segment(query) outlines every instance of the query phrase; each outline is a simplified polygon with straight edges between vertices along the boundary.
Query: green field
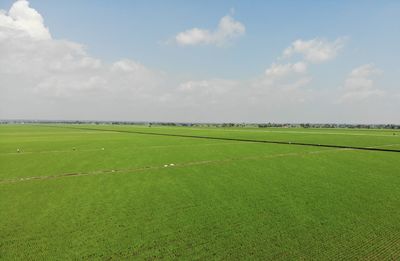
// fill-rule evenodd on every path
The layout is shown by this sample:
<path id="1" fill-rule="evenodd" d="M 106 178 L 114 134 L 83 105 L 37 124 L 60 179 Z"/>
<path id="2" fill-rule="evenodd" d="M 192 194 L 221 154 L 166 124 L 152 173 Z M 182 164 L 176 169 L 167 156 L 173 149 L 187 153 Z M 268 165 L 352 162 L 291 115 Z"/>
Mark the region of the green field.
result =
<path id="1" fill-rule="evenodd" d="M 400 260 L 400 153 L 237 141 L 224 138 L 278 141 L 393 149 L 400 150 L 400 132 L 384 130 L 241 128 L 208 128 L 93 125 L 1 125 L 0 130 L 0 260 L 134 260 L 138 259 L 229 260 Z M 158 135 L 153 133 L 223 138 L 208 139 Z M 139 134 L 133 132 L 150 132 L 154 134 Z"/>

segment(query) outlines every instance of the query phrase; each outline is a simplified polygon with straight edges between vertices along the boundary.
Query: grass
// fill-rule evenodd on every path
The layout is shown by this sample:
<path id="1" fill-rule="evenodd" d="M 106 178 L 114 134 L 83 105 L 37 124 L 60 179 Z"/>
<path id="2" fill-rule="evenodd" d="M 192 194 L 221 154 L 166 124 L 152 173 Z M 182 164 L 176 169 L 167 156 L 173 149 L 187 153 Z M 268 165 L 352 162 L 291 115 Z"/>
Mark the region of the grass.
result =
<path id="1" fill-rule="evenodd" d="M 400 153 L 367 151 L 341 150 L 329 148 L 196 139 L 80 129 L 74 128 L 83 126 L 6 125 L 0 128 L 0 259 L 38 260 L 81 259 L 87 260 L 122 259 L 247 259 L 280 260 L 306 259 L 321 260 L 400 260 Z M 170 128 L 166 127 L 114 126 L 84 126 L 82 127 L 112 130 L 144 131 L 176 134 L 291 141 L 360 146 L 386 146 L 400 143 L 398 132 L 367 130 L 257 129 Z M 163 167 L 172 162 L 175 166 Z M 85 175 L 67 176 L 72 173 Z"/>

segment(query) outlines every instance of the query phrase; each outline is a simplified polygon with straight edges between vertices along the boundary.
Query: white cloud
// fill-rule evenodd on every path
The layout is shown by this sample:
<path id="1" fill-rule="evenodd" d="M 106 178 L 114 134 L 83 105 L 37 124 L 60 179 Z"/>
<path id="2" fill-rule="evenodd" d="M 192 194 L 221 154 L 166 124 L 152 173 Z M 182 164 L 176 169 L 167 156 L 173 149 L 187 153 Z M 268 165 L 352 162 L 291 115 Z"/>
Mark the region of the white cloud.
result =
<path id="1" fill-rule="evenodd" d="M 229 89 L 229 85 L 234 85 L 234 81 L 223 80 L 219 79 L 218 79 L 213 80 L 191 81 L 184 82 L 179 85 L 179 90 L 189 93 L 192 92 L 200 92 L 206 95 L 211 93 L 218 94 L 222 94 L 226 93 Z"/>
<path id="2" fill-rule="evenodd" d="M 82 45 L 71 41 L 52 39 L 47 29 L 44 25 L 42 17 L 37 11 L 30 7 L 28 1 L 17 1 L 12 6 L 9 12 L 1 11 L 0 16 L 0 117 L 31 118 L 108 118 L 128 117 L 128 112 L 120 113 L 125 110 L 137 116 L 142 108 L 152 103 L 156 103 L 163 98 L 162 86 L 169 84 L 162 72 L 152 70 L 137 62 L 125 59 L 109 64 L 90 56 Z"/>
<path id="3" fill-rule="evenodd" d="M 19 0 L 13 4 L 7 15 L 5 11 L 0 12 L 0 25 L 3 29 L 8 29 L 16 34 L 20 33 L 24 33 L 30 35 L 33 39 L 44 40 L 52 38 L 48 29 L 44 25 L 42 16 L 34 9 L 29 7 L 29 2 L 25 0 Z M 0 34 L 0 38 L 5 36 L 2 34 Z"/>
<path id="4" fill-rule="evenodd" d="M 283 57 L 286 58 L 293 56 L 295 54 L 299 54 L 303 55 L 305 60 L 312 63 L 319 63 L 327 61 L 334 59 L 342 48 L 344 44 L 344 38 L 337 38 L 334 42 L 330 42 L 326 40 L 317 38 L 310 40 L 302 40 L 300 39 L 293 42 L 289 47 L 284 50 Z"/>
<path id="5" fill-rule="evenodd" d="M 209 79 L 205 80 L 195 81 L 192 80 L 181 83 L 177 89 L 176 97 L 186 106 L 196 105 L 207 106 L 207 104 L 227 104 L 235 95 L 234 93 L 238 91 L 241 87 L 241 82 L 232 80 L 224 79 Z"/>
<path id="6" fill-rule="evenodd" d="M 213 41 L 213 37 L 211 33 L 207 30 L 197 28 L 193 28 L 184 32 L 178 33 L 175 38 L 177 43 L 181 45 L 188 45 L 205 44 L 209 44 Z"/>
<path id="7" fill-rule="evenodd" d="M 222 17 L 216 30 L 212 31 L 205 29 L 193 28 L 179 33 L 175 36 L 175 40 L 177 44 L 184 46 L 189 45 L 212 44 L 220 46 L 231 40 L 244 34 L 246 29 L 244 25 L 236 20 L 230 15 L 225 15 L 227 16 Z"/>
<path id="8" fill-rule="evenodd" d="M 242 114 L 252 108 L 258 112 L 254 114 L 259 114 L 266 110 L 271 114 L 277 114 L 282 115 L 281 108 L 286 108 L 286 112 L 290 112 L 296 107 L 313 98 L 309 88 L 306 88 L 311 81 L 311 77 L 306 74 L 307 70 L 307 65 L 301 61 L 296 63 L 279 64 L 273 63 L 259 78 L 247 80 L 211 79 L 185 81 L 179 85 L 174 94 L 175 98 L 186 111 L 196 115 L 203 111 L 208 113 L 207 117 L 212 118 L 221 114 L 228 119 L 236 117 Z"/>
<path id="9" fill-rule="evenodd" d="M 267 76 L 275 78 L 276 77 L 280 77 L 285 76 L 291 73 L 295 73 L 302 74 L 306 72 L 307 70 L 307 64 L 303 62 L 299 62 L 292 64 L 293 63 L 281 64 L 274 63 L 267 69 L 266 69 L 265 73 Z"/>
<path id="10" fill-rule="evenodd" d="M 273 63 L 270 67 L 265 70 L 265 74 L 261 77 L 252 82 L 252 86 L 255 88 L 253 100 L 266 101 L 270 104 L 274 104 L 279 107 L 283 106 L 292 107 L 299 103 L 303 103 L 312 99 L 311 89 L 306 87 L 310 85 L 312 77 L 307 74 L 307 64 L 303 62 L 298 62 L 296 63 L 291 63 L 281 64 Z"/>
<path id="11" fill-rule="evenodd" d="M 364 64 L 352 70 L 346 79 L 342 91 L 343 92 L 338 102 L 355 102 L 364 101 L 370 98 L 374 98 L 385 95 L 385 91 L 381 90 L 380 88 L 376 87 L 374 79 L 378 76 L 382 74 L 382 70 L 381 70 L 372 64 Z"/>

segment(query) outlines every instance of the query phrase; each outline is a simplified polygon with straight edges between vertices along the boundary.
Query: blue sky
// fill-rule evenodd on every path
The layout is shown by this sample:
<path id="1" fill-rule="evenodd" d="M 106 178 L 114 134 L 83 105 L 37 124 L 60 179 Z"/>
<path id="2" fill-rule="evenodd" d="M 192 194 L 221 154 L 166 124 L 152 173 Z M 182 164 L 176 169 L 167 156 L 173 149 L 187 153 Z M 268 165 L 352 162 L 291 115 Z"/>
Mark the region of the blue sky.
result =
<path id="1" fill-rule="evenodd" d="M 61 39 L 85 45 L 86 55 L 110 64 L 119 60 L 128 59 L 139 63 L 154 71 L 161 71 L 170 76 L 168 82 L 200 81 L 214 79 L 223 79 L 231 81 L 242 81 L 242 86 L 263 76 L 273 63 L 293 63 L 303 60 L 300 53 L 295 54 L 285 61 L 279 60 L 284 50 L 297 40 L 310 41 L 314 39 L 332 43 L 338 39 L 342 39 L 343 45 L 334 57 L 328 61 L 320 64 L 307 63 L 307 72 L 313 79 L 309 84 L 310 88 L 332 90 L 343 85 L 352 70 L 364 65 L 371 64 L 380 71 L 379 83 L 373 82 L 377 87 L 397 93 L 400 68 L 398 61 L 400 41 L 400 1 L 127 1 L 98 1 L 90 0 L 82 1 L 74 0 L 66 1 L 32 0 L 29 5 L 44 18 L 44 26 L 48 27 L 53 40 Z M 179 33 L 195 28 L 214 31 L 223 16 L 230 16 L 245 27 L 245 32 L 221 44 L 199 44 L 183 46 L 176 43 L 175 38 Z M 15 1 L 0 0 L 0 8 L 7 12 Z M 300 120 L 317 121 L 302 115 Z M 336 115 L 331 121 L 341 121 Z M 180 117 L 168 117 L 179 121 Z M 355 114 L 352 121 L 358 118 Z M 223 116 L 217 120 L 224 120 Z"/>
<path id="2" fill-rule="evenodd" d="M 307 39 L 318 37 L 333 39 L 342 36 L 351 37 L 339 65 L 345 68 L 372 61 L 388 68 L 397 66 L 392 58 L 394 53 L 399 54 L 400 38 L 398 31 L 400 27 L 400 1 L 394 1 L 181 1 L 101 1 L 89 0 L 85 1 L 73 0 L 65 1 L 33 0 L 30 5 L 41 13 L 54 38 L 70 39 L 86 45 L 89 53 L 111 62 L 121 58 L 129 58 L 137 60 L 149 66 L 168 71 L 208 77 L 251 77 L 263 71 L 287 45 L 298 38 Z M 246 35 L 226 48 L 217 48 L 209 46 L 181 48 L 171 45 L 165 45 L 161 43 L 179 32 L 193 27 L 214 28 L 221 17 L 229 13 L 234 8 L 234 18 L 246 25 Z M 8 9 L 14 1 L 2 1 L 0 9 Z"/>

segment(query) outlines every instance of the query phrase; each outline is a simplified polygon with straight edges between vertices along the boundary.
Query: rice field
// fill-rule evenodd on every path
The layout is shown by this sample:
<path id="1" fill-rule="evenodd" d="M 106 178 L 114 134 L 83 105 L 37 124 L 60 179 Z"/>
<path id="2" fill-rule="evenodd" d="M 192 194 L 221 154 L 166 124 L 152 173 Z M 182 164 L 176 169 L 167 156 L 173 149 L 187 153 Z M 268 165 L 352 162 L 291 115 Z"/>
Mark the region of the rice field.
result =
<path id="1" fill-rule="evenodd" d="M 328 129 L 147 127 L 142 126 L 90 125 L 60 125 L 0 125 L 0 260 L 150 260 L 169 259 L 231 260 L 246 259 L 269 260 L 400 260 L 400 132 L 391 130 Z"/>

